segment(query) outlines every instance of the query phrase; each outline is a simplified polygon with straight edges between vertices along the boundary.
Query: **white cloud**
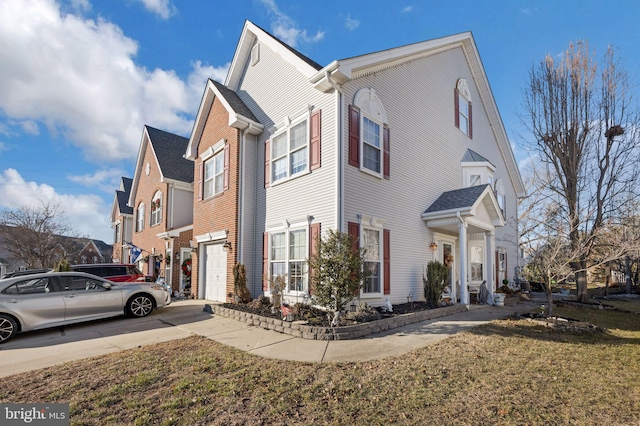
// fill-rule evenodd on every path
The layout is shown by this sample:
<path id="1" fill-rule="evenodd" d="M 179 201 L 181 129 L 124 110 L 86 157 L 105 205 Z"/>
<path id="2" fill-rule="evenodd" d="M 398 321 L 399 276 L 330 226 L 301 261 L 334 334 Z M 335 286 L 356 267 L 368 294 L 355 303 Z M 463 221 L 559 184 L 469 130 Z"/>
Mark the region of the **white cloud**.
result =
<path id="1" fill-rule="evenodd" d="M 50 185 L 25 181 L 18 171 L 10 168 L 3 171 L 0 175 L 0 206 L 6 208 L 14 208 L 20 206 L 37 207 L 41 201 L 59 203 L 71 227 L 81 235 L 111 243 L 113 238 L 110 226 L 110 219 L 109 214 L 103 214 L 99 212 L 110 212 L 110 208 L 99 196 L 91 194 L 77 195 L 58 194 Z"/>
<path id="2" fill-rule="evenodd" d="M 66 176 L 71 181 L 83 185 L 90 188 L 97 188 L 104 192 L 113 194 L 114 190 L 119 187 L 121 177 L 126 176 L 126 172 L 120 169 L 103 169 L 91 174 Z"/>
<path id="3" fill-rule="evenodd" d="M 345 20 L 345 28 L 346 28 L 350 31 L 352 31 L 358 28 L 360 24 L 360 21 L 356 19 L 352 19 L 350 15 L 347 15 L 347 16 Z"/>
<path id="4" fill-rule="evenodd" d="M 170 17 L 175 14 L 176 10 L 169 0 L 137 0 L 142 3 L 147 10 L 158 15 L 160 17 L 166 20 Z"/>
<path id="5" fill-rule="evenodd" d="M 0 5 L 0 78 L 0 134 L 10 134 L 13 125 L 24 131 L 34 131 L 42 124 L 52 135 L 59 135 L 81 149 L 87 159 L 102 162 L 116 159 L 135 158 L 144 124 L 187 136 L 192 129 L 192 117 L 198 107 L 205 81 L 198 87 L 193 82 L 205 72 L 220 73 L 221 69 L 203 66 L 198 62 L 193 64 L 192 75 L 183 81 L 173 70 L 154 69 L 149 70 L 136 64 L 134 60 L 138 47 L 137 42 L 125 36 L 119 27 L 102 19 L 94 20 L 62 12 L 56 0 L 1 0 Z M 31 123 L 25 128 L 22 123 Z"/>
<path id="6" fill-rule="evenodd" d="M 1 141 L 0 142 L 0 155 L 3 151 L 7 151 L 8 149 L 7 144 Z"/>
<path id="7" fill-rule="evenodd" d="M 260 0 L 267 8 L 268 12 L 272 14 L 275 18 L 271 23 L 273 34 L 277 37 L 290 46 L 295 47 L 300 39 L 308 43 L 314 43 L 324 39 L 324 32 L 318 31 L 315 35 L 311 36 L 308 33 L 306 29 L 299 29 L 295 21 L 287 15 L 281 12 L 278 8 L 274 0 Z"/>
<path id="8" fill-rule="evenodd" d="M 413 11 L 414 9 L 414 7 L 412 6 L 406 6 L 408 7 L 404 7 L 401 11 L 403 13 L 409 13 Z"/>

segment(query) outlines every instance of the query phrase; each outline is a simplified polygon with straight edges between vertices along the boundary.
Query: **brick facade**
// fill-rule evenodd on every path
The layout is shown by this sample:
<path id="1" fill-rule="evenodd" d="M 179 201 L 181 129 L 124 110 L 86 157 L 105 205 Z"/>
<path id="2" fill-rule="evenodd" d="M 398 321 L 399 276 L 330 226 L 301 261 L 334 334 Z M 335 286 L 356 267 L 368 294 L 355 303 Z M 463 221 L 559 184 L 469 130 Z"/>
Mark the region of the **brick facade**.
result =
<path id="1" fill-rule="evenodd" d="M 227 301 L 232 301 L 234 289 L 233 280 L 233 268 L 237 260 L 236 250 L 237 244 L 239 177 L 239 145 L 240 131 L 228 126 L 229 114 L 217 97 L 213 103 L 205 124 L 202 136 L 199 142 L 196 158 L 194 164 L 194 216 L 193 233 L 194 237 L 203 234 L 227 231 L 227 241 L 231 243 L 232 248 L 227 254 L 226 295 Z M 228 189 L 221 193 L 205 199 L 198 195 L 198 191 L 203 191 L 198 183 L 202 179 L 203 161 L 199 156 L 222 139 L 226 140 L 225 145 L 229 150 L 229 176 Z M 203 283 L 199 274 L 199 260 L 204 258 L 204 254 L 201 249 L 197 256 L 193 255 L 192 264 L 192 293 L 197 296 L 200 287 Z"/>

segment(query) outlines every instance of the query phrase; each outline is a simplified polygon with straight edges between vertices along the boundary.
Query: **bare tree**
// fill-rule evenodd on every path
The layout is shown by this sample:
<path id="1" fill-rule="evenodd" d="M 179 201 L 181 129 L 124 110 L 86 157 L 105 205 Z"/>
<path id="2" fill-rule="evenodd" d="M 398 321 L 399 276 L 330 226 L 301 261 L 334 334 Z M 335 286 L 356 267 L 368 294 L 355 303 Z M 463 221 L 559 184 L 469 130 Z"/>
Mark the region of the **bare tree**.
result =
<path id="1" fill-rule="evenodd" d="M 631 90 L 627 76 L 620 64 L 614 57 L 614 50 L 610 47 L 604 56 L 600 73 L 586 42 L 571 44 L 559 62 L 549 55 L 539 65 L 532 67 L 528 86 L 524 92 L 525 124 L 535 140 L 532 145 L 549 177 L 547 189 L 554 195 L 561 217 L 568 228 L 568 237 L 572 253 L 580 253 L 579 258 L 572 260 L 571 267 L 576 276 L 578 300 L 587 301 L 587 272 L 590 255 L 597 244 L 600 229 L 608 223 L 619 222 L 619 212 L 624 210 L 624 204 L 635 197 L 622 196 L 636 190 L 640 156 L 638 130 L 639 116 L 637 107 L 631 102 Z"/>
<path id="2" fill-rule="evenodd" d="M 63 214 L 60 204 L 48 202 L 41 202 L 37 207 L 21 206 L 0 212 L 0 241 L 3 245 L 5 250 L 14 258 L 25 262 L 28 269 L 37 268 L 52 268 L 60 260 L 67 257 L 70 252 L 77 248 L 77 242 L 68 236 L 72 231 Z"/>

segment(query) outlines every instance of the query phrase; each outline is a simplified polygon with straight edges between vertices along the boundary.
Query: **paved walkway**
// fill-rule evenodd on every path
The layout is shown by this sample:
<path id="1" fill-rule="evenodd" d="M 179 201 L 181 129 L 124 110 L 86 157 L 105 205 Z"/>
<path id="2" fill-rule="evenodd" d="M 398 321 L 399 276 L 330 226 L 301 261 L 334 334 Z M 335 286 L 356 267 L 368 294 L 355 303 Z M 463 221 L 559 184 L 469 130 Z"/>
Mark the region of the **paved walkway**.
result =
<path id="1" fill-rule="evenodd" d="M 0 377 L 76 360 L 191 336 L 199 335 L 258 356 L 286 360 L 323 363 L 350 361 L 363 361 L 401 355 L 409 351 L 426 346 L 461 331 L 516 313 L 522 313 L 538 309 L 543 302 L 542 295 L 534 295 L 531 301 L 520 301 L 501 307 L 482 305 L 471 305 L 469 310 L 461 313 L 409 325 L 353 340 L 321 341 L 304 339 L 268 330 L 205 312 L 204 306 L 213 302 L 201 300 L 191 300 L 177 301 L 143 319 L 120 318 L 22 334 L 0 346 Z"/>

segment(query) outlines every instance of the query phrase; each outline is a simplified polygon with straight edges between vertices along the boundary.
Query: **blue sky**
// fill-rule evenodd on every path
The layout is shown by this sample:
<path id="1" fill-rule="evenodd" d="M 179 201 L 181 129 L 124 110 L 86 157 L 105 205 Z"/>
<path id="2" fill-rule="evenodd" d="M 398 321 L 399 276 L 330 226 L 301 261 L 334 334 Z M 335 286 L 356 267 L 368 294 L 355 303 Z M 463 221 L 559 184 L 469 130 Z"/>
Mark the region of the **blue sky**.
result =
<path id="1" fill-rule="evenodd" d="M 473 32 L 487 75 L 518 161 L 526 162 L 527 154 L 521 147 L 524 133 L 519 118 L 522 108 L 522 94 L 531 66 L 540 62 L 547 54 L 559 57 L 571 41 L 586 40 L 599 57 L 612 44 L 637 86 L 640 75 L 640 3 L 634 0 L 469 0 L 449 1 L 327 0 L 320 2 L 273 0 L 196 1 L 180 0 L 0 0 L 0 209 L 35 203 L 39 198 L 61 203 L 72 226 L 81 234 L 113 243 L 109 217 L 114 195 L 121 176 L 131 176 L 144 124 L 188 137 L 207 78 L 223 81 L 244 24 L 247 18 L 319 63 L 327 66 L 331 61 L 467 31 Z"/>

